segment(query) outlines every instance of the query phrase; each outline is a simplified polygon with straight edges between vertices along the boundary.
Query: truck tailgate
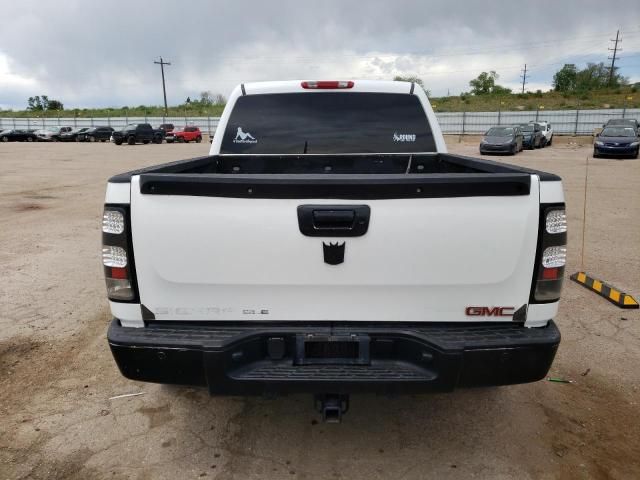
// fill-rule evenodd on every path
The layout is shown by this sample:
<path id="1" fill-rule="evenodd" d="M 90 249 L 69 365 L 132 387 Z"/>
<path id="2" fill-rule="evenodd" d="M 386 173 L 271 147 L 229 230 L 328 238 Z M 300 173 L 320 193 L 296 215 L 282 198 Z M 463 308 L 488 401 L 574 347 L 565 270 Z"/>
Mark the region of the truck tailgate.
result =
<path id="1" fill-rule="evenodd" d="M 485 180 L 470 189 L 459 174 L 417 187 L 415 176 L 396 176 L 387 189 L 345 188 L 363 184 L 361 179 L 326 180 L 285 189 L 279 176 L 247 182 L 236 181 L 230 189 L 222 176 L 182 176 L 132 176 L 131 191 L 132 235 L 140 301 L 157 320 L 412 321 L 434 321 L 513 320 L 511 316 L 497 317 L 468 316 L 468 307 L 509 307 L 510 313 L 529 303 L 537 241 L 539 209 L 539 180 L 536 175 L 520 174 L 494 178 L 526 179 L 529 187 L 487 188 Z M 308 236 L 301 233 L 297 212 L 300 205 L 366 205 L 371 209 L 368 230 L 362 236 Z M 336 266 L 325 262 L 324 248 L 344 244 L 344 261 Z M 273 195 L 261 194 L 260 188 L 271 181 Z"/>

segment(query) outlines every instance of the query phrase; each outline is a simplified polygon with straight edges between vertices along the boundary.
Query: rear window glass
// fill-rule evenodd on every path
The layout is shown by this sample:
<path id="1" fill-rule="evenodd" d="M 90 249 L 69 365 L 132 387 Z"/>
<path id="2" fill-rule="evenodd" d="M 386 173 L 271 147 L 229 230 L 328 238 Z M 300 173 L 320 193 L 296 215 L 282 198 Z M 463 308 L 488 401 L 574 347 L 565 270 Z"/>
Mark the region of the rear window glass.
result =
<path id="1" fill-rule="evenodd" d="M 601 132 L 600 136 L 611 137 L 636 137 L 635 129 L 628 127 L 607 127 Z"/>
<path id="2" fill-rule="evenodd" d="M 335 92 L 312 93 L 248 95 L 238 98 L 232 112 L 222 140 L 221 153 L 273 154 L 382 153 L 430 152 L 436 149 L 431 129 L 418 97 L 406 94 Z"/>

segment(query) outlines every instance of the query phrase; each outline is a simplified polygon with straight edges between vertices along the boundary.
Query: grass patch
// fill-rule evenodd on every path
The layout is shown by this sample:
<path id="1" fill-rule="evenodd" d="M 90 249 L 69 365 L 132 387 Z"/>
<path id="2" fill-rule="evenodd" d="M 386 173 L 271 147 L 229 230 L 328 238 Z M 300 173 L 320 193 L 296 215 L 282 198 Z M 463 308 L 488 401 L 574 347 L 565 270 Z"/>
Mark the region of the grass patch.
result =
<path id="1" fill-rule="evenodd" d="M 517 111 L 519 106 L 524 106 L 528 110 L 534 110 L 542 106 L 546 110 L 600 109 L 605 108 L 619 109 L 624 108 L 640 108 L 640 94 L 635 87 L 625 87 L 613 90 L 592 92 L 582 92 L 578 94 L 571 94 L 555 92 L 545 92 L 517 93 L 505 95 L 492 95 L 476 96 L 467 94 L 462 96 L 436 97 L 429 98 L 436 112 L 452 112 L 465 111 L 474 112 L 503 110 L 508 111 Z M 631 101 L 626 97 L 632 97 Z"/>

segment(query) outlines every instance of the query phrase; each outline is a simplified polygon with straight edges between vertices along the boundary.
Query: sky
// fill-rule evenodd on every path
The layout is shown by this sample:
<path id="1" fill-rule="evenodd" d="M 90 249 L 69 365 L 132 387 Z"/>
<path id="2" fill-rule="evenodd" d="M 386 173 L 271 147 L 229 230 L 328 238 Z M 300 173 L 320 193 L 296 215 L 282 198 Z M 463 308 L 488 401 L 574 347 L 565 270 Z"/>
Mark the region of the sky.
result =
<path id="1" fill-rule="evenodd" d="M 160 67 L 152 62 L 161 56 L 172 65 L 165 67 L 168 104 L 179 104 L 206 91 L 227 96 L 236 84 L 249 81 L 299 79 L 391 79 L 396 75 L 417 75 L 433 96 L 456 95 L 469 89 L 468 81 L 483 71 L 495 70 L 500 76 L 498 84 L 521 90 L 521 70 L 526 62 L 528 71 L 526 90 L 550 90 L 553 73 L 565 63 L 607 62 L 617 29 L 621 30 L 620 72 L 634 82 L 640 81 L 640 0 L 618 0 L 607 8 L 602 0 L 538 0 L 529 2 L 483 1 L 324 0 L 320 1 L 239 0 L 229 1 L 88 1 L 0 0 L 0 109 L 25 109 L 28 97 L 41 94 L 62 101 L 66 108 L 114 107 L 163 104 Z"/>

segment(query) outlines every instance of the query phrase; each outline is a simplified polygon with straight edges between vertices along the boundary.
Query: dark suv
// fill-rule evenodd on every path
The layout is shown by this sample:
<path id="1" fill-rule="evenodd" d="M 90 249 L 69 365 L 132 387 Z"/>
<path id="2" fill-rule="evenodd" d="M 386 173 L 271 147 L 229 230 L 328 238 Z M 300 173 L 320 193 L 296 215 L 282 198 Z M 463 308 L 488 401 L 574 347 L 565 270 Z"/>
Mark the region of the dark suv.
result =
<path id="1" fill-rule="evenodd" d="M 79 134 L 78 135 L 78 141 L 84 141 L 95 142 L 97 141 L 104 142 L 109 140 L 114 130 L 112 127 L 104 126 L 99 127 L 93 127 Z"/>
<path id="2" fill-rule="evenodd" d="M 523 147 L 528 149 L 541 148 L 543 144 L 543 135 L 541 130 L 539 124 L 535 123 L 531 123 L 527 124 L 519 124 L 523 134 Z"/>
<path id="3" fill-rule="evenodd" d="M 122 131 L 114 131 L 111 138 L 116 145 L 120 145 L 125 142 L 130 145 L 133 145 L 139 143 L 147 144 L 151 142 L 158 143 L 162 143 L 163 133 L 158 130 L 154 130 L 150 124 L 146 123 L 134 124 L 127 125 Z"/>

